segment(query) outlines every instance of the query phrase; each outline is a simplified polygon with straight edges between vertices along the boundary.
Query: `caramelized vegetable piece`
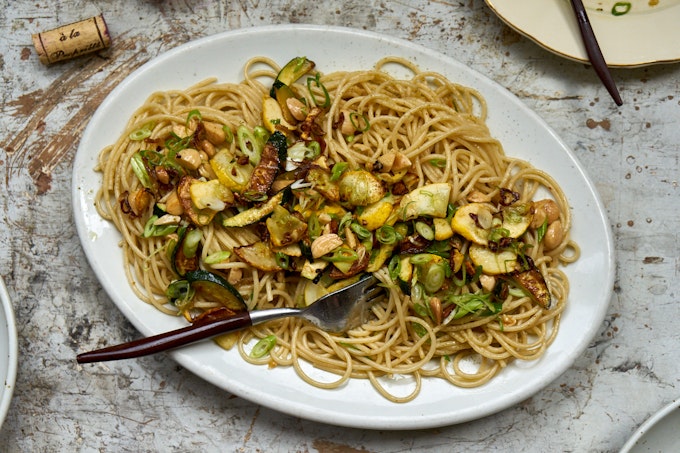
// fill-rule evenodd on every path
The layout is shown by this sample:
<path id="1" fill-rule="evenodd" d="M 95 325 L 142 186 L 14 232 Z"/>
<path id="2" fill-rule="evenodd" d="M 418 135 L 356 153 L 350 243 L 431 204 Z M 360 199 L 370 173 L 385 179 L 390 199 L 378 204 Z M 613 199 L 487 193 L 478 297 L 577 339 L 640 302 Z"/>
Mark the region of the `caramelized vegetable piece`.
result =
<path id="1" fill-rule="evenodd" d="M 529 227 L 533 219 L 535 209 L 532 202 L 527 202 L 529 203 L 516 204 L 503 208 L 502 213 L 503 217 L 502 226 L 508 232 L 508 236 L 512 238 L 520 238 Z"/>
<path id="2" fill-rule="evenodd" d="M 314 69 L 315 63 L 303 56 L 301 57 L 296 57 L 290 60 L 279 72 L 274 83 L 271 96 L 275 98 L 274 88 L 280 83 L 290 86 L 307 73 Z"/>
<path id="3" fill-rule="evenodd" d="M 185 274 L 186 279 L 197 292 L 210 301 L 216 301 L 221 303 L 227 308 L 236 312 L 245 311 L 247 307 L 241 294 L 225 279 L 219 275 L 208 271 L 198 269 Z"/>
<path id="4" fill-rule="evenodd" d="M 283 207 L 279 205 L 274 207 L 273 213 L 266 221 L 267 229 L 270 235 L 270 239 L 274 246 L 281 247 L 291 244 L 296 243 L 302 239 L 307 229 L 307 223 L 296 217 Z"/>
<path id="5" fill-rule="evenodd" d="M 188 272 L 195 270 L 199 268 L 199 250 L 198 246 L 192 256 L 188 256 L 184 253 L 186 249 L 185 244 L 186 239 L 191 237 L 190 233 L 194 229 L 188 228 L 180 230 L 179 236 L 172 253 L 172 261 L 173 269 L 179 276 L 183 276 Z"/>
<path id="6" fill-rule="evenodd" d="M 335 182 L 331 181 L 331 172 L 328 170 L 318 166 L 314 166 L 308 170 L 305 180 L 312 184 L 312 188 L 317 191 L 329 201 L 340 201 L 340 193 L 339 186 Z"/>
<path id="7" fill-rule="evenodd" d="M 519 272 L 515 272 L 511 274 L 511 278 L 515 283 L 526 291 L 530 296 L 532 300 L 544 309 L 549 309 L 552 303 L 552 298 L 546 281 L 540 271 L 531 262 L 529 269 Z"/>
<path id="8" fill-rule="evenodd" d="M 492 224 L 493 216 L 489 206 L 483 203 L 471 203 L 459 208 L 456 212 L 451 222 L 452 229 L 457 233 L 478 245 L 486 246 L 488 243 L 489 230 Z"/>
<path id="9" fill-rule="evenodd" d="M 233 249 L 234 253 L 244 262 L 257 269 L 268 272 L 273 272 L 281 270 L 281 268 L 277 262 L 275 254 L 269 245 L 263 242 L 257 242 L 253 244 L 245 246 L 237 247 Z"/>
<path id="10" fill-rule="evenodd" d="M 253 171 L 252 175 L 243 193 L 246 198 L 256 201 L 266 198 L 267 194 L 273 183 L 279 171 L 281 163 L 280 156 L 280 146 L 285 146 L 285 137 L 282 141 L 269 139 L 265 145 L 260 162 L 256 166 Z M 271 136 L 273 137 L 278 134 L 283 135 L 277 131 Z"/>
<path id="11" fill-rule="evenodd" d="M 240 227 L 252 224 L 262 219 L 273 212 L 275 207 L 281 204 L 285 193 L 283 191 L 276 194 L 265 203 L 263 205 L 251 208 L 224 220 L 222 224 L 226 227 Z"/>
<path id="12" fill-rule="evenodd" d="M 447 183 L 433 183 L 417 188 L 405 195 L 400 202 L 401 216 L 401 220 L 408 220 L 420 217 L 446 218 L 451 189 L 451 185 Z"/>
<path id="13" fill-rule="evenodd" d="M 385 196 L 385 190 L 380 180 L 365 170 L 351 170 L 345 172 L 341 177 L 339 185 L 339 190 L 340 200 L 348 203 L 353 206 L 367 206 L 377 202 Z"/>
<path id="14" fill-rule="evenodd" d="M 517 254 L 510 250 L 503 250 L 495 252 L 484 246 L 477 244 L 472 244 L 469 249 L 469 256 L 475 266 L 482 266 L 482 272 L 488 275 L 492 275 L 507 274 L 516 270 L 517 266 Z"/>
<path id="15" fill-rule="evenodd" d="M 210 161 L 210 165 L 220 182 L 229 189 L 236 192 L 242 192 L 245 188 L 250 178 L 253 171 L 253 166 L 248 163 L 244 165 L 238 164 L 235 158 L 228 149 L 222 149 L 216 153 Z"/>
<path id="16" fill-rule="evenodd" d="M 210 223 L 216 214 L 217 211 L 210 209 L 199 209 L 194 203 L 192 199 L 191 187 L 195 184 L 200 184 L 200 181 L 185 174 L 180 181 L 177 188 L 177 194 L 183 209 L 184 214 L 197 226 L 204 226 Z"/>

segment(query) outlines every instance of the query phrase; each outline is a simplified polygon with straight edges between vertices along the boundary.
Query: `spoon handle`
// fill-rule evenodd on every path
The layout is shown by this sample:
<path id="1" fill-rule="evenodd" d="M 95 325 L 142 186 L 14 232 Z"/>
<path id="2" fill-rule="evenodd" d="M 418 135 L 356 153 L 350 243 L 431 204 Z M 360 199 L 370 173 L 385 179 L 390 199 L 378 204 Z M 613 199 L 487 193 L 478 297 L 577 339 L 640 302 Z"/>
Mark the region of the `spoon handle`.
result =
<path id="1" fill-rule="evenodd" d="M 242 329 L 252 325 L 252 321 L 248 312 L 243 312 L 231 317 L 205 323 L 196 324 L 175 330 L 121 344 L 79 354 L 76 358 L 78 363 L 88 363 L 133 358 L 144 356 L 171 349 L 221 334 Z"/>

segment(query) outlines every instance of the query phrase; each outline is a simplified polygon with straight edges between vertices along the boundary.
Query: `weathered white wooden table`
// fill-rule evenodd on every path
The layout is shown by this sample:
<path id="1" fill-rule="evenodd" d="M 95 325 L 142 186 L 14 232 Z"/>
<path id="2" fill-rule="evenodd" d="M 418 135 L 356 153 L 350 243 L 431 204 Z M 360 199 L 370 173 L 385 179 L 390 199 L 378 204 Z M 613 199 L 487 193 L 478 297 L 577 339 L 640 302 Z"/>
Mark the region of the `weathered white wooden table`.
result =
<path id="1" fill-rule="evenodd" d="M 626 104 L 617 109 L 589 67 L 554 56 L 509 29 L 487 9 L 482 0 L 440 1 L 345 1 L 241 0 L 227 1 L 135 0 L 35 2 L 4 0 L 0 2 L 1 133 L 0 170 L 1 184 L 0 270 L 15 305 L 19 332 L 20 364 L 10 412 L 0 432 L 0 451 L 298 451 L 343 452 L 431 450 L 438 451 L 616 451 L 647 416 L 680 394 L 678 321 L 680 317 L 679 248 L 680 65 L 668 65 L 613 71 Z M 118 82 L 146 61 L 186 41 L 230 29 L 280 23 L 316 23 L 363 28 L 406 39 L 454 57 L 505 86 L 539 114 L 566 140 L 590 173 L 606 205 L 616 242 L 618 272 L 611 305 L 599 332 L 575 365 L 533 398 L 493 416 L 460 425 L 435 430 L 383 432 L 341 428 L 302 420 L 265 409 L 207 384 L 163 355 L 89 368 L 86 374 L 74 361 L 75 354 L 104 337 L 112 343 L 129 340 L 137 333 L 110 301 L 90 269 L 79 244 L 71 214 L 71 169 L 80 134 L 99 103 Z M 114 45 L 107 51 L 47 67 L 39 62 L 30 35 L 101 13 L 107 18 Z"/>

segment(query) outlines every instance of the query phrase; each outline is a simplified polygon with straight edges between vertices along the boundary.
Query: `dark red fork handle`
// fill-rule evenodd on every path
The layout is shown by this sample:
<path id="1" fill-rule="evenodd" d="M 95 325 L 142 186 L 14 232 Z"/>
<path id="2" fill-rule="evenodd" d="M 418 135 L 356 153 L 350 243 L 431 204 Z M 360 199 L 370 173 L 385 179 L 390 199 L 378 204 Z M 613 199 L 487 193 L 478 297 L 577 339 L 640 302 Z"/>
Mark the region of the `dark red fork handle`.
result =
<path id="1" fill-rule="evenodd" d="M 88 363 L 133 358 L 144 356 L 176 348 L 190 343 L 209 338 L 225 333 L 242 329 L 251 326 L 252 322 L 248 312 L 244 312 L 228 318 L 201 324 L 196 324 L 175 330 L 121 344 L 79 354 L 76 359 L 78 363 Z"/>

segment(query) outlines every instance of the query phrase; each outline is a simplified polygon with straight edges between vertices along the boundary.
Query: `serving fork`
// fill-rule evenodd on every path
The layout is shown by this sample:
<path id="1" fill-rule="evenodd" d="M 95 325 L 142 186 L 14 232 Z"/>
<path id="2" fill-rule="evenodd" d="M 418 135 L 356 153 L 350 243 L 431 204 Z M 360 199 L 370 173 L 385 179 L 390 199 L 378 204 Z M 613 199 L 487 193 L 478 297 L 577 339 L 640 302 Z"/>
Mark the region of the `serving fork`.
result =
<path id="1" fill-rule="evenodd" d="M 357 327 L 367 321 L 369 309 L 376 302 L 385 297 L 384 288 L 378 284 L 379 280 L 370 273 L 364 275 L 356 282 L 323 296 L 305 308 L 280 308 L 240 312 L 230 317 L 193 324 L 183 328 L 80 354 L 76 358 L 78 363 L 87 363 L 140 357 L 172 349 L 222 334 L 240 330 L 270 321 L 288 317 L 302 318 L 323 330 L 333 333 L 342 333 Z"/>

